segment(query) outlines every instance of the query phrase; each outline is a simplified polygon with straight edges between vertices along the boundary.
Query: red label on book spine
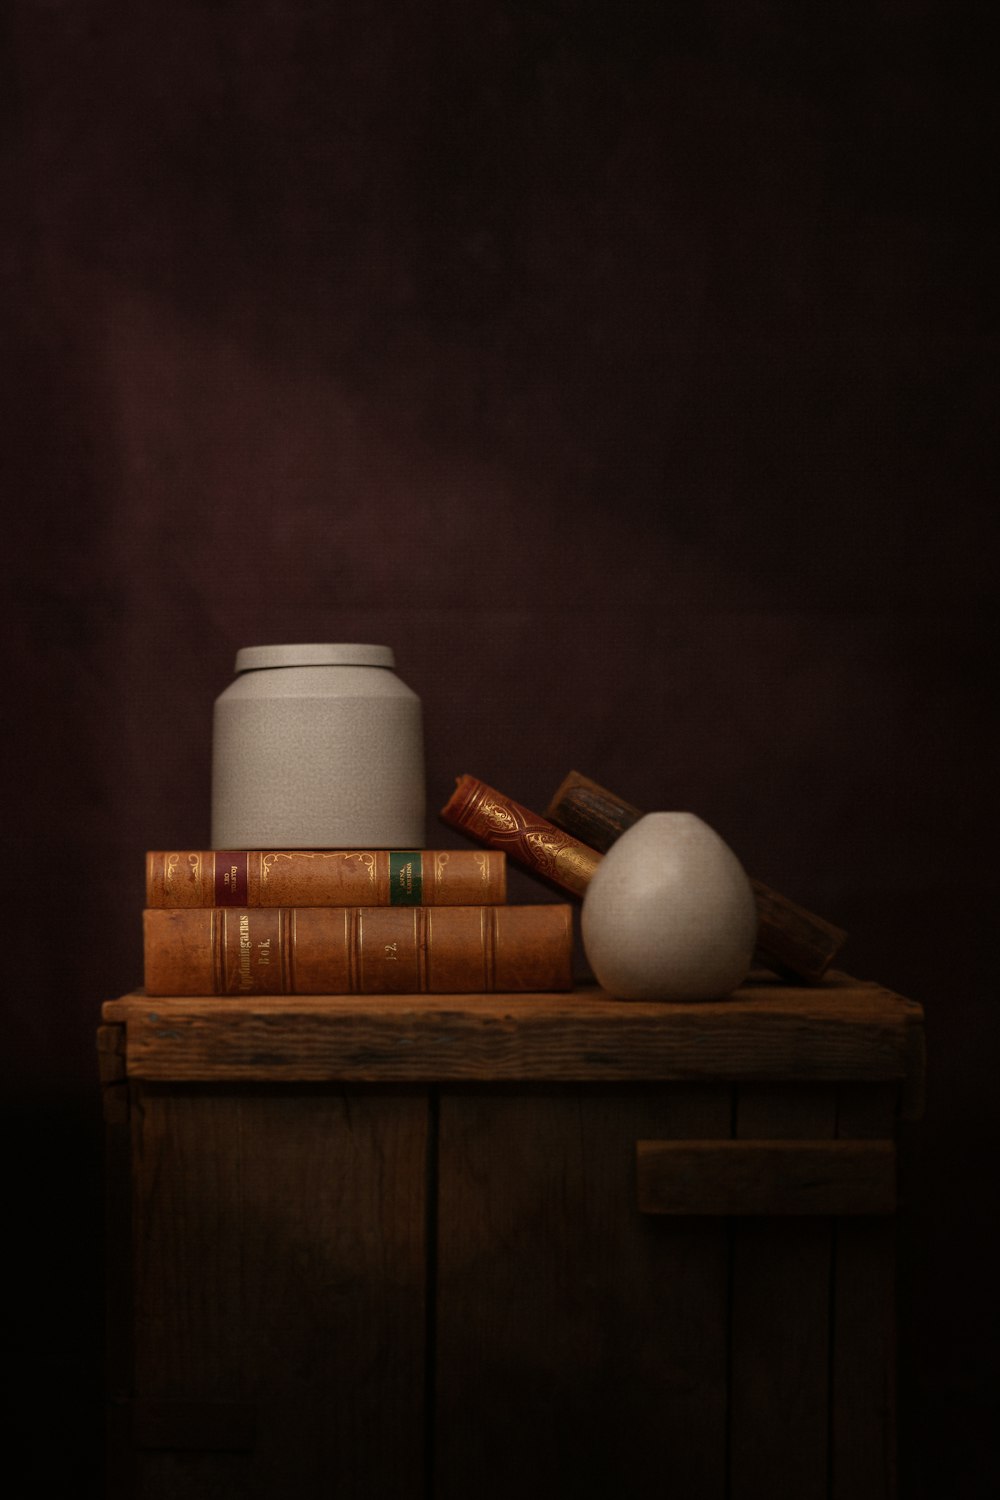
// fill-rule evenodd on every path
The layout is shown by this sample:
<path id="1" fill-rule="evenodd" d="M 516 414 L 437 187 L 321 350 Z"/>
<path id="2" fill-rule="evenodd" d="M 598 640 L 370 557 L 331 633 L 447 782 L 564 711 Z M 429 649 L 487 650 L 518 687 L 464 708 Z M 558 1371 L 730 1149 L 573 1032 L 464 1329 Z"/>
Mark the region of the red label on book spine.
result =
<path id="1" fill-rule="evenodd" d="M 248 890 L 247 875 L 248 855 L 246 851 L 215 851 L 215 902 L 217 906 L 244 906 L 247 902 Z"/>

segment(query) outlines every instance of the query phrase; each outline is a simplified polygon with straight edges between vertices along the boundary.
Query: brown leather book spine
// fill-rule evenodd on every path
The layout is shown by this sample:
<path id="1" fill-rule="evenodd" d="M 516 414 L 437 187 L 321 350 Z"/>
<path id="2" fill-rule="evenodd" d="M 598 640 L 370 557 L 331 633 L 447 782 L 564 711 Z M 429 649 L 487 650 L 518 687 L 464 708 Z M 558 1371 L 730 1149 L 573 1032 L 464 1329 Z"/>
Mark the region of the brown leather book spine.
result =
<path id="1" fill-rule="evenodd" d="M 545 817 L 599 852 L 606 852 L 619 836 L 643 816 L 639 809 L 614 796 L 602 787 L 575 771 L 571 771 L 561 784 L 546 808 Z"/>
<path id="2" fill-rule="evenodd" d="M 419 907 L 336 907 L 148 909 L 144 911 L 145 992 L 150 996 L 468 993 L 496 991 L 554 991 L 572 988 L 572 912 L 566 903 L 515 906 Z"/>
<path id="3" fill-rule="evenodd" d="M 146 857 L 146 908 L 173 908 L 271 906 L 426 905 L 442 906 L 504 904 L 507 898 L 505 856 L 499 852 L 458 850 L 302 850 L 210 851 L 149 851 Z"/>
<path id="4" fill-rule="evenodd" d="M 601 858 L 600 854 L 552 823 L 471 775 L 457 777 L 456 790 L 439 814 L 445 822 L 495 849 L 505 852 L 510 858 L 564 890 L 578 896 L 583 894 Z"/>
<path id="5" fill-rule="evenodd" d="M 751 879 L 758 910 L 758 958 L 768 967 L 808 981 L 819 981 L 848 938 L 845 932 L 756 880 Z M 569 772 L 545 811 L 556 825 L 604 853 L 642 814 L 640 810 L 576 771 Z"/>

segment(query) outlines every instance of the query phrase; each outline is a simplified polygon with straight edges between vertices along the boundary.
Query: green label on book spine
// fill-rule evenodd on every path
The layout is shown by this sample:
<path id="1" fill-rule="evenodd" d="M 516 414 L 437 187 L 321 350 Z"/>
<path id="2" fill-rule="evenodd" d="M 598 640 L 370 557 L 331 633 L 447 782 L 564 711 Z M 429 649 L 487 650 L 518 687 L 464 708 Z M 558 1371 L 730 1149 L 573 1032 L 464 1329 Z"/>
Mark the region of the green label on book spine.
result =
<path id="1" fill-rule="evenodd" d="M 390 905 L 420 905 L 422 900 L 422 854 L 418 851 L 389 851 L 390 877 Z"/>

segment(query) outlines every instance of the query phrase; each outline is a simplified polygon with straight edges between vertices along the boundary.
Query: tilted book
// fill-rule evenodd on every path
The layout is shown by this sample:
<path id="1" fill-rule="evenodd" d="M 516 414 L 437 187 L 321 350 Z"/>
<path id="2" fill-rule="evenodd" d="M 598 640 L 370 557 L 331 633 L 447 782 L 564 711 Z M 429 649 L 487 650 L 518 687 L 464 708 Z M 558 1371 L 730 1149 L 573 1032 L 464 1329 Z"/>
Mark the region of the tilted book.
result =
<path id="1" fill-rule="evenodd" d="M 758 915 L 757 955 L 767 966 L 813 982 L 820 979 L 846 941 L 847 933 L 758 881 L 751 879 Z M 616 839 L 643 816 L 641 810 L 576 771 L 571 771 L 560 785 L 545 812 L 554 824 L 600 852 L 606 852 Z"/>
<path id="2" fill-rule="evenodd" d="M 153 996 L 469 993 L 497 991 L 551 991 L 572 989 L 572 912 L 566 903 L 532 905 L 323 907 L 146 909 L 144 913 L 144 973 L 146 994 Z"/>
<path id="3" fill-rule="evenodd" d="M 579 840 L 479 779 L 467 774 L 456 778 L 456 789 L 439 814 L 444 822 L 496 850 L 503 852 L 530 871 L 575 895 L 582 896 L 603 857 Z"/>
<path id="4" fill-rule="evenodd" d="M 507 900 L 505 855 L 492 851 L 446 850 L 295 850 L 241 851 L 149 851 L 146 857 L 146 908 L 421 905 L 444 906 L 502 904 Z"/>
<path id="5" fill-rule="evenodd" d="M 439 814 L 445 822 L 493 849 L 500 850 L 532 872 L 577 897 L 583 896 L 608 847 L 643 815 L 640 810 L 576 772 L 569 773 L 542 816 L 469 774 L 456 778 L 456 790 Z M 758 915 L 758 955 L 766 966 L 811 982 L 819 981 L 846 940 L 845 932 L 751 878 Z"/>

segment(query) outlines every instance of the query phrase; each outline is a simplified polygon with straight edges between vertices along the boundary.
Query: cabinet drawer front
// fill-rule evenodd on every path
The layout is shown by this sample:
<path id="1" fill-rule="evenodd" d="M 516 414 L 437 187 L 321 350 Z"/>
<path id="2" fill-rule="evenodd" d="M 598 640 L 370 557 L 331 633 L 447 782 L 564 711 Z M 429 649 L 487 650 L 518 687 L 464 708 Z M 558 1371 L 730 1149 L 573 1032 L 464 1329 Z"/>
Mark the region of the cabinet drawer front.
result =
<path id="1" fill-rule="evenodd" d="M 721 1141 L 637 1141 L 638 1206 L 642 1213 L 672 1215 L 835 1215 L 892 1213 L 896 1205 L 895 1144 L 884 1140 L 739 1140 Z"/>

